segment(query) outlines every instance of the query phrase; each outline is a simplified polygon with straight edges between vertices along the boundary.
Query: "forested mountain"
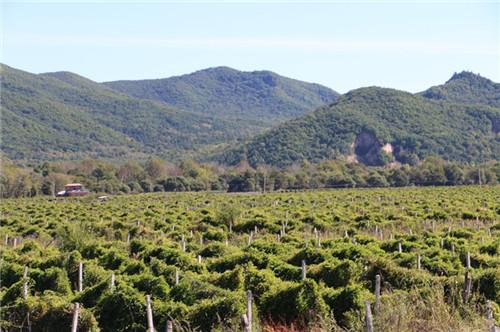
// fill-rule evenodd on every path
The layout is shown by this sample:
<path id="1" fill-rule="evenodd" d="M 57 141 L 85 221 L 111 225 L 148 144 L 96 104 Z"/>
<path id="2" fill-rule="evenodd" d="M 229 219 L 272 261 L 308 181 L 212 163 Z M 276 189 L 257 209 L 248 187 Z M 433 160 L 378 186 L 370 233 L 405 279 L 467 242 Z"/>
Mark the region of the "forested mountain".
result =
<path id="1" fill-rule="evenodd" d="M 186 157 L 222 143 L 227 144 L 255 132 L 262 127 L 262 123 L 249 121 L 243 123 L 177 109 L 162 103 L 130 97 L 105 86 L 74 74 L 65 72 L 36 75 L 2 65 L 1 82 L 2 131 L 1 150 L 9 157 L 13 159 L 46 160 L 51 159 L 78 159 L 92 157 L 121 158 L 146 157 L 147 153 L 169 158 Z"/>
<path id="2" fill-rule="evenodd" d="M 443 101 L 436 101 L 401 91 L 375 87 L 354 90 L 342 96 L 333 104 L 322 107 L 315 111 L 297 119 L 289 121 L 253 139 L 249 143 L 228 151 L 216 157 L 219 161 L 230 164 L 236 164 L 242 161 L 248 161 L 251 165 L 266 164 L 285 166 L 305 160 L 314 161 L 333 159 L 342 155 L 369 165 L 383 165 L 394 160 L 406 163 L 414 163 L 428 155 L 437 155 L 449 160 L 466 161 L 480 161 L 500 158 L 500 109 L 484 105 L 455 104 Z"/>
<path id="3" fill-rule="evenodd" d="M 134 97 L 159 101 L 187 110 L 199 112 L 204 114 L 221 116 L 225 118 L 251 120 L 264 119 L 268 122 L 274 124 L 280 121 L 290 119 L 323 105 L 334 101 L 338 95 L 335 91 L 317 84 L 308 83 L 284 77 L 269 71 L 263 71 L 245 72 L 226 67 L 215 67 L 180 76 L 156 80 L 118 81 L 104 83 L 109 87 Z"/>
<path id="4" fill-rule="evenodd" d="M 60 72 L 35 75 L 2 65 L 1 98 L 2 124 L 1 151 L 14 160 L 46 160 L 96 158 L 125 159 L 144 159 L 152 155 L 172 160 L 188 159 L 211 160 L 232 165 L 247 161 L 253 166 L 264 164 L 287 166 L 304 160 L 318 161 L 342 156 L 369 165 L 383 165 L 395 161 L 412 164 L 430 155 L 436 155 L 449 160 L 477 162 L 500 158 L 500 132 L 499 84 L 469 72 L 456 73 L 448 82 L 415 95 L 397 90 L 373 87 L 354 90 L 340 97 L 327 88 L 282 77 L 270 72 L 241 72 L 225 67 L 213 68 L 174 78 L 157 80 L 99 83 L 69 72 Z M 308 113 L 280 124 L 268 131 L 263 130 L 288 118 L 307 112 L 307 107 L 311 107 Z M 323 103 L 315 112 L 312 108 Z"/>
<path id="5" fill-rule="evenodd" d="M 454 74 L 445 84 L 432 87 L 420 94 L 427 98 L 439 100 L 444 100 L 457 103 L 472 104 L 484 104 L 497 107 L 500 107 L 500 84 L 492 81 L 479 75 L 470 72 L 464 71 L 463 72 Z"/>

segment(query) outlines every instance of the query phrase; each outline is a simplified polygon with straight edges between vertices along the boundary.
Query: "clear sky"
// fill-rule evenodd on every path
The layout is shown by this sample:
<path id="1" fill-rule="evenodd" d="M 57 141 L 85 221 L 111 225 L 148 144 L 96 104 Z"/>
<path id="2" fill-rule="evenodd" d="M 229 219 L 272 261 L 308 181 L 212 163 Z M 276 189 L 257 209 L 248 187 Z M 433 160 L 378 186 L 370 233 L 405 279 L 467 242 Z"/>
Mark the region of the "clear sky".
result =
<path id="1" fill-rule="evenodd" d="M 14 67 L 36 73 L 51 71 L 68 70 L 98 81 L 129 79 L 160 78 L 192 72 L 204 68 L 223 65 L 242 70 L 270 70 L 289 77 L 323 84 L 341 92 L 363 86 L 376 85 L 416 92 L 444 82 L 456 71 L 469 70 L 500 82 L 500 1 L 420 2 L 371 1 L 337 2 L 330 1 L 300 2 L 275 1 L 270 3 L 262 1 L 190 2 L 108 2 L 104 4 L 96 2 L 76 3 L 59 2 L 45 3 L 11 1 L 2 3 L 2 28 L 3 40 L 1 62 Z"/>

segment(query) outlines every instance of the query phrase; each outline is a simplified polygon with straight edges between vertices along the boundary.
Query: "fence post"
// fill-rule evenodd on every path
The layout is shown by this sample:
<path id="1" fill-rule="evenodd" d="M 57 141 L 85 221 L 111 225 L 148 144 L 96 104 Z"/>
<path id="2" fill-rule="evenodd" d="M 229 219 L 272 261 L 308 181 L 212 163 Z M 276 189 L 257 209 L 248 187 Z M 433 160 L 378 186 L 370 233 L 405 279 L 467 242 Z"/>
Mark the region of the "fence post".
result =
<path id="1" fill-rule="evenodd" d="M 79 303 L 75 303 L 73 312 L 73 316 L 71 332 L 77 332 L 78 326 L 79 313 L 80 309 L 80 305 Z"/>
<path id="2" fill-rule="evenodd" d="M 375 299 L 376 297 L 375 306 L 375 312 L 377 312 L 380 310 L 381 302 L 381 278 L 380 274 L 377 274 L 375 277 Z"/>
<path id="3" fill-rule="evenodd" d="M 369 332 L 374 332 L 373 325 L 373 320 L 370 303 L 369 301 L 365 301 L 365 311 L 366 315 L 365 317 L 366 331 Z"/>
<path id="4" fill-rule="evenodd" d="M 24 280 L 23 289 L 23 294 L 24 300 L 27 300 L 28 296 L 28 279 L 27 281 L 28 275 L 28 268 L 26 265 L 24 268 L 23 276 Z"/>
<path id="5" fill-rule="evenodd" d="M 186 246 L 185 237 L 186 236 L 182 235 L 181 240 L 181 248 L 184 253 L 186 250 Z"/>
<path id="6" fill-rule="evenodd" d="M 246 315 L 244 314 L 242 314 L 241 317 L 241 323 L 243 327 L 244 332 L 251 332 L 251 330 L 248 323 L 248 319 Z"/>
<path id="7" fill-rule="evenodd" d="M 150 295 L 146 295 L 146 300 L 147 306 L 146 311 L 147 309 L 147 318 L 148 328 L 148 332 L 155 332 L 154 328 L 153 317 L 152 309 L 151 304 L 151 297 Z"/>
<path id="8" fill-rule="evenodd" d="M 79 263 L 78 274 L 78 291 L 81 292 L 83 291 L 83 263 L 81 262 Z"/>
<path id="9" fill-rule="evenodd" d="M 470 296 L 472 285 L 472 279 L 470 275 L 469 271 L 468 269 L 465 273 L 464 279 L 463 298 L 463 302 L 466 303 L 468 302 Z"/>
<path id="10" fill-rule="evenodd" d="M 253 308 L 252 304 L 253 300 L 252 292 L 249 289 L 247 292 L 247 313 L 248 331 L 252 331 L 253 316 L 252 312 Z"/>
<path id="11" fill-rule="evenodd" d="M 173 332 L 173 325 L 172 321 L 168 320 L 166 324 L 166 332 Z"/>
<path id="12" fill-rule="evenodd" d="M 488 300 L 487 303 L 487 307 L 486 316 L 488 323 L 489 327 L 488 328 L 488 332 L 496 332 L 495 321 L 493 315 L 493 310 L 492 306 L 491 301 Z"/>

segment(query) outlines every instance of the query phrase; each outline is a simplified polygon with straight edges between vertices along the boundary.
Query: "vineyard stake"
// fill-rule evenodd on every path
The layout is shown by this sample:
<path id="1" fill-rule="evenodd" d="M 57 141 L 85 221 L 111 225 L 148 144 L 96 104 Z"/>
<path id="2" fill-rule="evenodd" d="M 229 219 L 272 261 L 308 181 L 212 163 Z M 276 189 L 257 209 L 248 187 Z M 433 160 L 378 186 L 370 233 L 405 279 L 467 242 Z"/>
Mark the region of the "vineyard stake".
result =
<path id="1" fill-rule="evenodd" d="M 113 273 L 112 272 L 110 284 L 110 288 L 111 292 L 113 292 L 115 287 L 115 274 Z"/>
<path id="2" fill-rule="evenodd" d="M 375 312 L 379 312 L 381 304 L 381 278 L 380 274 L 377 274 L 375 280 L 375 296 L 376 300 L 375 305 Z"/>
<path id="3" fill-rule="evenodd" d="M 247 314 L 247 319 L 248 325 L 247 323 L 248 329 L 248 331 L 252 331 L 253 315 L 252 314 L 252 306 L 253 298 L 252 293 L 249 289 L 247 292 L 247 311 L 246 316 Z"/>
<path id="4" fill-rule="evenodd" d="M 307 276 L 306 265 L 306 261 L 304 260 L 302 260 L 301 272 L 302 280 L 305 280 Z"/>
<path id="5" fill-rule="evenodd" d="M 468 269 L 465 273 L 464 278 L 463 298 L 463 302 L 466 303 L 468 302 L 471 292 L 472 284 L 472 280 Z"/>
<path id="6" fill-rule="evenodd" d="M 494 332 L 496 331 L 495 322 L 493 315 L 493 309 L 491 301 L 488 300 L 487 302 L 487 306 L 486 317 L 489 325 L 488 332 Z"/>
<path id="7" fill-rule="evenodd" d="M 184 253 L 186 250 L 186 246 L 185 237 L 186 236 L 182 235 L 181 240 L 181 248 Z"/>
<path id="8" fill-rule="evenodd" d="M 146 307 L 147 313 L 147 318 L 148 328 L 148 332 L 155 332 L 154 328 L 153 317 L 152 309 L 151 304 L 151 297 L 150 295 L 146 295 L 146 299 L 147 309 Z"/>
<path id="9" fill-rule="evenodd" d="M 369 332 L 374 332 L 373 325 L 373 320 L 370 303 L 371 302 L 367 301 L 365 303 L 365 311 L 366 315 L 365 317 L 366 331 Z"/>
<path id="10" fill-rule="evenodd" d="M 173 332 L 173 326 L 172 321 L 168 320 L 166 326 L 166 332 Z"/>
<path id="11" fill-rule="evenodd" d="M 417 256 L 417 269 L 419 269 L 420 271 L 421 267 L 421 256 L 419 253 Z"/>
<path id="12" fill-rule="evenodd" d="M 81 292 L 83 291 L 83 263 L 81 262 L 79 263 L 78 274 L 78 291 Z"/>
<path id="13" fill-rule="evenodd" d="M 79 313 L 80 309 L 80 305 L 79 303 L 75 303 L 74 305 L 73 316 L 71 332 L 77 332 L 78 326 Z"/>
<path id="14" fill-rule="evenodd" d="M 24 280 L 23 289 L 23 294 L 24 300 L 27 300 L 28 296 L 28 279 L 27 281 L 28 275 L 28 268 L 26 265 L 24 268 L 23 276 Z"/>
<path id="15" fill-rule="evenodd" d="M 179 283 L 179 271 L 176 267 L 175 274 L 175 284 L 178 285 Z"/>
<path id="16" fill-rule="evenodd" d="M 467 252 L 466 259 L 466 267 L 468 270 L 471 269 L 471 263 L 470 252 Z"/>

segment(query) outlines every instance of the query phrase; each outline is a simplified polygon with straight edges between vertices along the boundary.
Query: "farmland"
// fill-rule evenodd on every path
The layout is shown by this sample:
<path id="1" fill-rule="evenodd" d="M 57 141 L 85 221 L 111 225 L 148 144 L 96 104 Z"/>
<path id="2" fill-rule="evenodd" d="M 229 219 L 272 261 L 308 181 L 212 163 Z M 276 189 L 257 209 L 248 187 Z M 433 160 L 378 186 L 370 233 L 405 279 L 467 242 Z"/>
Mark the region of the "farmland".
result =
<path id="1" fill-rule="evenodd" d="M 500 186 L 444 187 L 323 190 L 259 194 L 195 193 L 157 193 L 113 196 L 103 202 L 94 197 L 7 199 L 1 202 L 1 331 L 68 331 L 72 323 L 74 303 L 80 303 L 79 331 L 145 331 L 147 327 L 146 295 L 151 295 L 154 323 L 157 331 L 164 331 L 168 320 L 173 322 L 174 331 L 237 331 L 241 329 L 240 317 L 247 311 L 247 290 L 252 292 L 253 330 L 258 331 L 306 331 L 365 331 L 365 301 L 372 303 L 374 331 L 487 331 L 493 321 L 487 319 L 488 310 L 500 322 Z M 380 302 L 375 301 L 376 278 L 380 278 Z M 82 283 L 78 283 L 81 265 Z"/>

